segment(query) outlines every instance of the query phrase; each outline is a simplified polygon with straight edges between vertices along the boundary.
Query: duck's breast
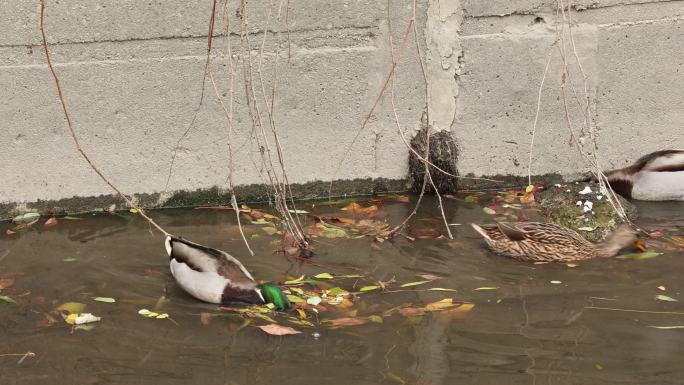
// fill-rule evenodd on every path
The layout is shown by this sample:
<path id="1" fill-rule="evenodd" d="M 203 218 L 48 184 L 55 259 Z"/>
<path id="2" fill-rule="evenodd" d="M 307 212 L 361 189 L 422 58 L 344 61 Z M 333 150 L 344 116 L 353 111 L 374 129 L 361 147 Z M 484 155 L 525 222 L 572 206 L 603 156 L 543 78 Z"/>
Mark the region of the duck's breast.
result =
<path id="1" fill-rule="evenodd" d="M 632 198 L 640 200 L 662 201 L 663 200 L 684 200 L 684 171 L 661 172 L 645 171 L 641 171 L 636 174 L 633 181 Z"/>

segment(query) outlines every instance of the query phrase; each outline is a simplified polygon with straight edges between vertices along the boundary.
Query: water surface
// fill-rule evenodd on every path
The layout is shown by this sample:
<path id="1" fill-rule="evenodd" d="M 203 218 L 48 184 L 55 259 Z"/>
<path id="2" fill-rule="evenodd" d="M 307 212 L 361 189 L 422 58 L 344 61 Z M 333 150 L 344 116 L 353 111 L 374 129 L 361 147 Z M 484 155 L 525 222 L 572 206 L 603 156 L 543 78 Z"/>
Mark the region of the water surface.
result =
<path id="1" fill-rule="evenodd" d="M 406 235 L 429 235 L 427 239 L 400 237 L 371 246 L 372 238 L 318 240 L 313 265 L 291 260 L 276 251 L 278 235 L 268 236 L 257 225 L 247 224 L 245 230 L 256 255 L 250 258 L 238 234 L 234 212 L 213 210 L 164 210 L 151 213 L 168 231 L 206 245 L 226 250 L 237 256 L 258 279 L 280 282 L 304 274 L 354 274 L 358 269 L 378 280 L 418 281 L 417 274 L 436 274 L 446 278 L 420 287 L 451 287 L 458 292 L 432 292 L 366 293 L 353 303 L 359 315 L 381 314 L 383 310 L 406 303 L 424 304 L 446 298 L 474 303 L 474 308 L 460 319 L 431 313 L 419 319 L 396 315 L 385 317 L 384 322 L 340 328 L 294 326 L 304 333 L 285 337 L 270 336 L 251 325 L 242 328 L 242 317 L 192 299 L 177 286 L 170 275 L 161 236 L 133 215 L 89 215 L 78 221 L 61 220 L 57 226 L 46 228 L 39 224 L 11 236 L 0 235 L 0 277 L 15 278 L 15 284 L 2 292 L 18 301 L 17 305 L 0 302 L 0 354 L 34 352 L 36 357 L 0 356 L 0 385 L 57 384 L 358 384 L 681 384 L 684 378 L 684 329 L 657 329 L 652 326 L 684 326 L 684 308 L 681 303 L 655 300 L 658 293 L 682 301 L 684 254 L 661 239 L 654 242 L 665 254 L 646 260 L 601 260 L 582 262 L 575 268 L 560 264 L 536 265 L 516 262 L 490 254 L 468 223 L 492 221 L 480 206 L 447 199 L 445 213 L 453 231 L 455 240 L 434 238 L 443 232 L 435 200 L 429 198 L 406 230 Z M 646 229 L 681 236 L 684 231 L 684 203 L 647 203 L 639 205 L 641 216 L 638 223 Z M 73 330 L 61 320 L 48 326 L 44 313 L 67 301 L 86 303 L 89 311 L 103 318 L 92 330 Z M 412 210 L 414 196 L 410 203 L 380 202 L 389 222 L 396 225 Z M 168 320 L 146 319 L 137 314 L 141 307 L 169 313 L 177 325 Z M 342 213 L 338 207 L 302 205 L 304 209 L 318 213 Z M 96 295 L 117 298 L 114 304 L 92 301 Z M 207 324 L 201 322 L 200 313 L 214 314 Z M 495 290 L 473 290 L 484 287 L 499 288 Z"/>

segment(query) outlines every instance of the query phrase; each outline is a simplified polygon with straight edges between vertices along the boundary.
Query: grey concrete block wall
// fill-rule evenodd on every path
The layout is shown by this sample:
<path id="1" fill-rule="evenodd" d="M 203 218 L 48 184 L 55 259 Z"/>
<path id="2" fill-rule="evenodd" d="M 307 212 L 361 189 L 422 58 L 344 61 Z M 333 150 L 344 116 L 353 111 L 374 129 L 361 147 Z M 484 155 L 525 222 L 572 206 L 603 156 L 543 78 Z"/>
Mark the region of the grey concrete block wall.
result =
<path id="1" fill-rule="evenodd" d="M 201 93 L 211 1 L 47 0 L 46 25 L 51 52 L 83 146 L 112 181 L 128 193 L 148 194 L 226 186 L 228 175 L 228 134 L 225 115 L 208 80 L 204 86 L 205 99 L 187 136 L 175 147 L 195 115 Z M 396 51 L 411 14 L 411 2 L 391 2 L 392 24 L 387 21 L 386 0 L 289 0 L 289 45 L 283 17 L 277 18 L 279 3 L 251 2 L 247 11 L 252 60 L 257 60 L 265 27 L 270 31 L 264 43 L 265 89 L 270 89 L 270 78 L 277 53 L 279 80 L 275 118 L 284 149 L 291 183 L 372 178 L 400 180 L 406 177 L 408 151 L 397 132 L 388 92 L 346 158 L 346 151 L 381 88 L 391 64 L 388 36 L 390 24 Z M 419 0 L 416 15 L 418 38 L 426 69 L 430 124 L 436 129 L 451 131 L 460 144 L 459 172 L 476 176 L 525 175 L 539 84 L 557 27 L 555 0 L 489 1 L 465 0 Z M 590 80 L 600 154 L 607 167 L 620 166 L 651 150 L 684 147 L 681 125 L 684 115 L 684 1 L 580 1 L 571 6 L 578 55 Z M 17 204 L 111 193 L 74 150 L 43 54 L 39 29 L 39 6 L 34 2 L 0 0 L 0 132 L 0 202 L 11 209 Z M 248 57 L 240 51 L 240 26 L 233 1 L 229 8 L 230 34 L 223 40 L 219 0 L 213 52 L 217 88 L 226 102 L 230 93 L 224 43 L 230 42 L 235 66 L 233 155 L 235 183 L 242 186 L 266 182 L 245 101 L 242 62 Z M 561 62 L 558 53 L 553 51 L 535 140 L 533 174 L 559 174 L 571 177 L 587 168 L 575 149 L 567 145 L 568 136 L 560 93 Z M 425 84 L 412 35 L 394 81 L 395 103 L 402 130 L 410 137 L 419 129 L 426 106 Z M 575 63 L 571 65 L 573 86 L 583 88 Z M 574 125 L 581 123 L 581 111 L 573 104 L 570 111 Z M 177 154 L 167 187 L 167 178 L 173 152 Z"/>

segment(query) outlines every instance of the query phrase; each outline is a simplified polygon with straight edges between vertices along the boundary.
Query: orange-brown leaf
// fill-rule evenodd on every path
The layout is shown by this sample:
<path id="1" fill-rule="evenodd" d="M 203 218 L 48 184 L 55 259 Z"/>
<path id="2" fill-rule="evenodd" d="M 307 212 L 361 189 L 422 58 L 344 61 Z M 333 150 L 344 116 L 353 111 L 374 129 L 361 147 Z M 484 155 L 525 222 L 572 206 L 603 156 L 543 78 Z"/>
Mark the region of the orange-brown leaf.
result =
<path id="1" fill-rule="evenodd" d="M 268 324 L 270 325 L 256 326 L 261 330 L 271 335 L 281 336 L 286 335 L 300 334 L 302 332 L 297 330 L 290 327 L 274 324 Z"/>
<path id="2" fill-rule="evenodd" d="M 340 318 L 332 320 L 330 320 L 330 323 L 333 328 L 351 326 L 361 325 L 366 323 L 369 320 L 350 317 L 343 317 L 345 318 Z"/>

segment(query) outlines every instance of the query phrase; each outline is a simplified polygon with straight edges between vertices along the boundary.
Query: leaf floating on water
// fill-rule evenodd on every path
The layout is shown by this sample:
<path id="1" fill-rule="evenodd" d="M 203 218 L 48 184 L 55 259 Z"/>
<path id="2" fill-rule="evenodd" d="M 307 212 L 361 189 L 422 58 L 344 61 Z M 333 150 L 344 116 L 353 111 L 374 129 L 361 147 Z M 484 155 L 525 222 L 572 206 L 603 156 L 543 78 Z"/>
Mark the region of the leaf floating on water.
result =
<path id="1" fill-rule="evenodd" d="M 164 319 L 169 318 L 169 317 L 168 313 L 159 313 L 153 312 L 147 309 L 141 309 L 137 312 L 144 317 L 149 318 Z"/>
<path id="2" fill-rule="evenodd" d="M 416 276 L 424 279 L 428 281 L 432 281 L 442 279 L 444 279 L 444 277 L 439 276 L 431 274 L 420 274 Z"/>
<path id="3" fill-rule="evenodd" d="M 4 295 L 0 295 L 0 301 L 3 301 L 8 303 L 17 304 L 17 302 L 15 300 L 8 296 Z"/>
<path id="4" fill-rule="evenodd" d="M 311 297 L 306 300 L 307 304 L 309 304 L 315 306 L 321 303 L 322 299 L 318 296 L 314 296 L 316 297 Z"/>
<path id="5" fill-rule="evenodd" d="M 332 279 L 334 278 L 331 274 L 327 273 L 321 273 L 316 275 L 313 277 L 320 279 Z"/>
<path id="6" fill-rule="evenodd" d="M 498 287 L 479 287 L 472 290 L 475 291 L 479 291 L 492 290 L 496 290 L 500 288 Z"/>
<path id="7" fill-rule="evenodd" d="M 368 286 L 365 286 L 361 288 L 360 289 L 361 292 L 366 292 L 376 290 L 380 288 L 380 286 L 372 285 Z"/>
<path id="8" fill-rule="evenodd" d="M 684 325 L 665 326 L 657 326 L 649 325 L 650 328 L 660 329 L 664 330 L 679 329 L 684 329 Z"/>
<path id="9" fill-rule="evenodd" d="M 53 309 L 53 312 L 59 313 L 66 312 L 70 314 L 79 314 L 83 313 L 86 307 L 86 305 L 82 303 L 74 302 L 66 302 Z"/>
<path id="10" fill-rule="evenodd" d="M 357 318 L 349 317 L 345 317 L 336 319 L 330 320 L 328 320 L 332 328 L 351 326 L 361 325 L 366 323 L 368 321 L 366 320 Z"/>
<path id="11" fill-rule="evenodd" d="M 371 322 L 378 323 L 383 323 L 383 318 L 381 316 L 377 315 L 372 315 L 368 317 Z"/>
<path id="12" fill-rule="evenodd" d="M 131 213 L 135 213 L 134 214 L 139 212 L 140 211 L 136 208 L 132 208 L 129 210 Z"/>
<path id="13" fill-rule="evenodd" d="M 36 212 L 29 212 L 31 213 L 27 213 L 14 217 L 13 220 L 15 222 L 31 222 L 39 218 L 40 214 Z"/>
<path id="14" fill-rule="evenodd" d="M 47 221 L 42 225 L 45 227 L 49 227 L 54 226 L 58 224 L 58 222 L 57 218 L 53 217 L 48 218 L 50 219 L 45 220 Z"/>
<path id="15" fill-rule="evenodd" d="M 61 217 L 61 219 L 68 220 L 82 220 L 83 218 L 71 216 L 63 216 L 65 217 Z"/>
<path id="16" fill-rule="evenodd" d="M 77 258 L 72 257 L 68 257 L 63 259 L 63 262 L 76 262 L 77 260 Z"/>
<path id="17" fill-rule="evenodd" d="M 635 253 L 620 255 L 614 258 L 624 260 L 640 260 L 653 258 L 658 256 L 662 254 L 663 253 L 653 252 L 643 252 L 641 253 Z"/>
<path id="18" fill-rule="evenodd" d="M 496 214 L 496 211 L 493 209 L 489 207 L 484 207 L 483 210 L 486 214 L 492 215 Z"/>
<path id="19" fill-rule="evenodd" d="M 562 281 L 557 280 L 553 280 L 549 282 L 552 284 L 562 284 Z"/>
<path id="20" fill-rule="evenodd" d="M 2 278 L 4 279 L 0 279 L 0 290 L 8 288 L 12 286 L 15 282 L 16 281 L 12 278 Z"/>
<path id="21" fill-rule="evenodd" d="M 597 228 L 587 227 L 579 227 L 577 230 L 581 231 L 585 231 L 590 232 L 595 230 Z"/>
<path id="22" fill-rule="evenodd" d="M 678 300 L 668 296 L 664 295 L 657 295 L 656 294 L 655 299 L 662 301 L 673 302 L 677 302 Z"/>
<path id="23" fill-rule="evenodd" d="M 400 285 L 400 287 L 404 288 L 405 287 L 409 287 L 421 285 L 427 283 L 431 281 L 426 280 L 424 281 L 419 281 L 411 282 Z"/>
<path id="24" fill-rule="evenodd" d="M 465 197 L 464 201 L 467 203 L 477 203 L 478 198 L 477 197 L 472 195 L 469 195 Z"/>
<path id="25" fill-rule="evenodd" d="M 94 297 L 93 300 L 95 301 L 107 303 L 114 303 L 117 301 L 113 298 L 107 297 Z"/>
<path id="26" fill-rule="evenodd" d="M 12 235 L 16 234 L 16 232 L 11 230 L 12 229 L 6 229 L 5 232 L 5 234 L 9 236 Z"/>
<path id="27" fill-rule="evenodd" d="M 274 234 L 278 233 L 278 231 L 275 227 L 271 226 L 267 226 L 262 228 L 262 230 L 268 235 L 274 235 Z"/>
<path id="28" fill-rule="evenodd" d="M 666 288 L 663 286 L 658 286 L 657 288 L 662 291 L 666 291 Z"/>
<path id="29" fill-rule="evenodd" d="M 268 334 L 273 335 L 279 336 L 299 334 L 302 332 L 290 327 L 274 324 L 268 325 L 258 326 L 256 327 L 260 329 Z"/>
<path id="30" fill-rule="evenodd" d="M 100 321 L 101 317 L 94 316 L 93 314 L 89 313 L 83 313 L 79 315 L 74 319 L 73 324 L 78 325 L 86 324 Z M 67 319 L 72 316 L 75 314 L 71 314 Z"/>
<path id="31" fill-rule="evenodd" d="M 434 287 L 436 288 L 430 288 L 426 290 L 431 291 L 440 291 L 451 292 L 455 292 L 458 290 L 454 289 L 446 288 Z"/>
<path id="32" fill-rule="evenodd" d="M 296 214 L 309 214 L 309 212 L 305 210 L 293 209 L 292 209 L 287 210 L 291 213 Z"/>
<path id="33" fill-rule="evenodd" d="M 330 289 L 325 292 L 330 296 L 334 296 L 345 295 L 349 294 L 349 292 L 339 287 L 334 287 Z"/>
<path id="34" fill-rule="evenodd" d="M 436 302 L 430 303 L 425 306 L 425 309 L 429 311 L 440 310 L 456 306 L 457 305 L 453 303 L 453 299 L 449 298 L 446 298 Z"/>
<path id="35" fill-rule="evenodd" d="M 566 263 L 565 265 L 570 268 L 574 268 L 578 266 L 577 264 L 573 263 Z"/>
<path id="36" fill-rule="evenodd" d="M 305 278 L 305 275 L 301 275 L 300 277 L 293 280 L 285 281 L 284 284 L 286 285 L 290 285 L 302 283 L 302 282 Z"/>
<path id="37" fill-rule="evenodd" d="M 304 302 L 306 301 L 302 298 L 295 295 L 288 295 L 286 296 L 289 301 L 293 303 L 299 303 Z"/>

